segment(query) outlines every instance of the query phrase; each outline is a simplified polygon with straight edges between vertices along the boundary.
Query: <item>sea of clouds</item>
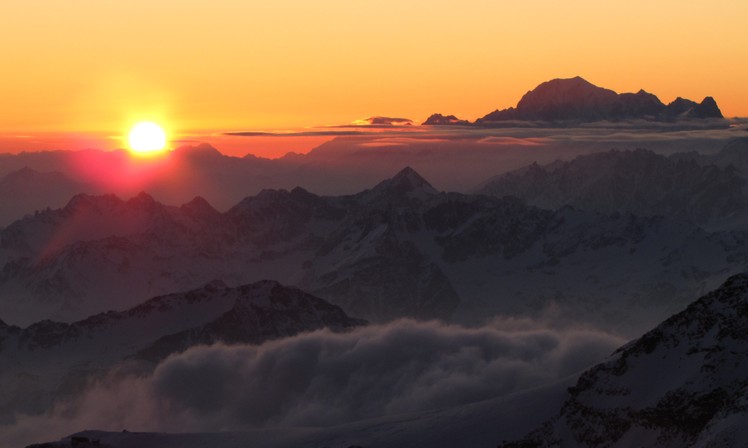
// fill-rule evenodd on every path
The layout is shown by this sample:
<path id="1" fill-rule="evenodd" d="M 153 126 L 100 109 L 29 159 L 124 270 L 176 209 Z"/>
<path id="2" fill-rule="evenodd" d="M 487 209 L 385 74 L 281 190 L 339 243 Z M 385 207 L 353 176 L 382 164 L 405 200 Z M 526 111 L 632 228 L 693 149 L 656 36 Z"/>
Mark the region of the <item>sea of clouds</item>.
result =
<path id="1" fill-rule="evenodd" d="M 178 432 L 239 430 L 253 428 L 336 425 L 371 417 L 457 406 L 540 386 L 574 374 L 603 359 L 624 342 L 621 338 L 596 329 L 553 325 L 541 320 L 519 319 L 496 319 L 481 327 L 466 327 L 436 322 L 397 321 L 383 325 L 372 325 L 342 334 L 323 330 L 253 346 L 245 345 L 233 346 L 219 345 L 195 347 L 166 359 L 147 374 L 125 374 L 123 368 L 115 369 L 95 382 L 79 396 L 60 402 L 43 415 L 17 415 L 13 424 L 0 428 L 0 445 L 21 446 L 27 443 L 53 440 L 84 429 Z"/>

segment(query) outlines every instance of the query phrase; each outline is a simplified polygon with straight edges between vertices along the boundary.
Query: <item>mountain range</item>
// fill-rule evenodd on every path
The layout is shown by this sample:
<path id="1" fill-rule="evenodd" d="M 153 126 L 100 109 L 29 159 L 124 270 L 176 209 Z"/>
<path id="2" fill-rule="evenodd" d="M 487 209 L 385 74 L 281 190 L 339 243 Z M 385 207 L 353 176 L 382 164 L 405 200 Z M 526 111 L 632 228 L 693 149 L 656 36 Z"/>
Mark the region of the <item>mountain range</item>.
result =
<path id="1" fill-rule="evenodd" d="M 134 159 L 125 151 L 99 151 L 95 150 L 24 152 L 16 154 L 0 153 L 0 228 L 39 209 L 63 207 L 74 194 L 115 194 L 120 197 L 132 197 L 145 190 L 160 202 L 171 204 L 186 203 L 196 196 L 204 197 L 218 210 L 226 211 L 247 196 L 255 195 L 264 189 L 291 189 L 300 185 L 312 193 L 323 195 L 354 194 L 407 166 L 413 167 L 437 187 L 446 191 L 469 192 L 479 181 L 534 163 L 543 164 L 616 148 L 620 150 L 646 148 L 659 154 L 669 155 L 678 152 L 695 159 L 716 153 L 721 147 L 734 146 L 743 133 L 740 127 L 728 127 L 728 121 L 719 124 L 705 120 L 676 123 L 652 122 L 637 124 L 634 130 L 624 124 L 608 123 L 572 128 L 514 127 L 510 129 L 484 128 L 460 128 L 459 132 L 439 130 L 393 135 L 387 133 L 333 138 L 305 154 L 291 154 L 275 159 L 229 156 L 206 144 L 180 147 L 153 159 Z M 727 158 L 739 159 L 739 151 Z"/>
<path id="2" fill-rule="evenodd" d="M 617 93 L 612 90 L 597 86 L 578 76 L 573 78 L 555 79 L 542 83 L 522 96 L 516 106 L 491 112 L 479 118 L 473 123 L 460 119 L 453 115 L 432 114 L 421 124 L 432 126 L 474 125 L 486 127 L 501 125 L 502 123 L 539 122 L 562 124 L 586 123 L 601 121 L 615 121 L 638 120 L 672 122 L 682 120 L 718 119 L 724 118 L 715 100 L 711 97 L 705 97 L 700 103 L 679 97 L 666 105 L 656 96 L 643 90 L 633 93 Z"/>
<path id="3" fill-rule="evenodd" d="M 653 216 L 658 215 L 686 219 L 702 225 L 715 225 L 723 228 L 729 223 L 745 226 L 748 209 L 748 198 L 745 191 L 745 172 L 731 164 L 721 167 L 714 164 L 715 156 L 698 159 L 679 154 L 668 157 L 643 149 L 630 151 L 611 151 L 579 156 L 570 161 L 558 161 L 542 166 L 535 163 L 501 175 L 485 183 L 477 192 L 501 197 L 514 196 L 540 208 L 555 209 L 568 204 L 580 209 L 605 213 L 630 213 L 640 216 Z"/>
<path id="4" fill-rule="evenodd" d="M 636 93 L 625 93 L 619 94 L 611 90 L 596 86 L 580 77 L 566 79 L 556 79 L 542 83 L 522 97 L 516 107 L 494 111 L 476 120 L 477 125 L 490 125 L 497 122 L 518 121 L 577 122 L 629 120 L 635 119 L 665 121 L 680 119 L 695 119 L 724 118 L 713 97 L 706 97 L 699 103 L 679 97 L 667 105 L 661 102 L 655 95 L 641 90 Z"/>
<path id="5" fill-rule="evenodd" d="M 353 315 L 379 322 L 404 317 L 472 322 L 498 314 L 536 314 L 550 306 L 583 320 L 611 325 L 627 334 L 635 334 L 721 282 L 732 273 L 748 268 L 747 234 L 742 230 L 711 232 L 679 218 L 585 211 L 566 206 L 555 210 L 536 208 L 516 198 L 439 192 L 415 171 L 407 167 L 395 176 L 353 196 L 317 196 L 301 188 L 265 191 L 243 200 L 223 214 L 199 197 L 179 207 L 163 205 L 144 193 L 125 201 L 111 195 L 77 195 L 62 209 L 43 211 L 11 224 L 0 232 L 0 314 L 7 323 L 26 325 L 42 319 L 72 321 L 111 309 L 126 309 L 156 295 L 195 288 L 216 278 L 235 286 L 269 278 L 302 288 L 340 306 Z"/>

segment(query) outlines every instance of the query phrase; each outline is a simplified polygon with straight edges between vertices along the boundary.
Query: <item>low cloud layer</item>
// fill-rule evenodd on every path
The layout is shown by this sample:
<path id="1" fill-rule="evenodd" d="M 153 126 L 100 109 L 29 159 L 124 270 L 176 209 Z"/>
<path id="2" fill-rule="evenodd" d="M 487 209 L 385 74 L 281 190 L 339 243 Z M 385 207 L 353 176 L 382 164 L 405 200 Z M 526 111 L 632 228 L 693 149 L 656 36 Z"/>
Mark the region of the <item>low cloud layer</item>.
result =
<path id="1" fill-rule="evenodd" d="M 1 428 L 0 444 L 20 445 L 36 441 L 41 433 L 47 440 L 87 428 L 92 429 L 183 432 L 210 431 L 275 426 L 333 425 L 374 416 L 460 405 L 535 387 L 570 375 L 602 359 L 623 342 L 620 338 L 591 329 L 549 329 L 542 323 L 520 320 L 499 320 L 477 329 L 432 322 L 423 323 L 402 320 L 387 325 L 372 326 L 341 334 L 319 331 L 256 346 L 223 346 L 197 347 L 165 360 L 150 374 L 144 377 L 113 375 L 98 383 L 75 401 L 59 405 L 47 415 L 20 417 L 14 426 Z"/>

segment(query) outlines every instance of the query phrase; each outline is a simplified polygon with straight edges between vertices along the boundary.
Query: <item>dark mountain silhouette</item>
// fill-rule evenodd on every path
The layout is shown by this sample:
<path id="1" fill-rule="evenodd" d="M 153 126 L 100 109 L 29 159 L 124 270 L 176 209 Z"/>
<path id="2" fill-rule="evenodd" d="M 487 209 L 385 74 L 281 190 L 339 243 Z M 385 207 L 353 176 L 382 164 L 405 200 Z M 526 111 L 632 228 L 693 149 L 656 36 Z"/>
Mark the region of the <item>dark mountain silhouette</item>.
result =
<path id="1" fill-rule="evenodd" d="M 566 79 L 556 79 L 545 82 L 528 92 L 521 98 L 516 107 L 494 111 L 477 120 L 475 124 L 486 125 L 496 122 L 515 120 L 525 121 L 576 122 L 587 122 L 603 120 L 618 120 L 635 119 L 658 120 L 723 118 L 722 114 L 713 98 L 707 96 L 700 104 L 690 100 L 679 98 L 666 106 L 656 96 L 641 90 L 635 94 L 629 93 L 618 94 L 614 91 L 596 86 L 580 77 Z"/>
<path id="2" fill-rule="evenodd" d="M 421 124 L 424 125 L 436 125 L 440 126 L 449 125 L 470 125 L 470 122 L 466 120 L 462 120 L 453 115 L 447 115 L 447 116 L 437 113 L 428 117 L 426 121 Z"/>
<path id="3" fill-rule="evenodd" d="M 680 219 L 614 213 L 607 215 L 565 207 L 555 210 L 542 210 L 515 198 L 440 192 L 410 167 L 358 194 L 321 197 L 303 189 L 266 190 L 245 199 L 224 214 L 214 209 L 199 197 L 180 207 L 163 205 L 144 193 L 126 201 L 113 196 L 76 195 L 63 209 L 46 211 L 18 221 L 0 232 L 0 313 L 5 322 L 17 324 L 45 319 L 72 320 L 108 309 L 124 309 L 152 296 L 176 290 L 188 290 L 215 278 L 236 286 L 268 278 L 304 288 L 358 316 L 379 322 L 404 317 L 469 321 L 497 314 L 535 313 L 551 301 L 580 320 L 601 321 L 635 334 L 733 273 L 748 269 L 744 231 L 712 233 Z M 668 172 L 668 164 L 651 163 L 652 177 Z"/>

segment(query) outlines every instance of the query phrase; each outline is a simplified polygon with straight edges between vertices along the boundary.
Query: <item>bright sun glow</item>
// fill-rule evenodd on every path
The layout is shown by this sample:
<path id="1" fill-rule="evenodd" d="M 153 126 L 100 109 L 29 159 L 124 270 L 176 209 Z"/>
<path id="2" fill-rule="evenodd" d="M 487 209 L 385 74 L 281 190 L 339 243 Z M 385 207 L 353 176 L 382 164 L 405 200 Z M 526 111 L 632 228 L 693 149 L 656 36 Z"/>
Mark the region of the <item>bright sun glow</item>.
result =
<path id="1" fill-rule="evenodd" d="M 164 150 L 167 142 L 165 131 L 157 123 L 145 121 L 136 124 L 129 133 L 128 140 L 131 151 L 138 154 L 154 154 Z"/>

